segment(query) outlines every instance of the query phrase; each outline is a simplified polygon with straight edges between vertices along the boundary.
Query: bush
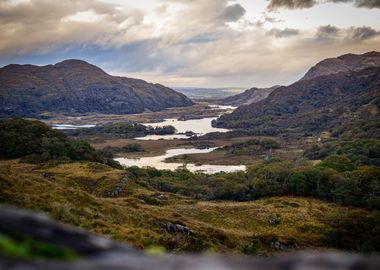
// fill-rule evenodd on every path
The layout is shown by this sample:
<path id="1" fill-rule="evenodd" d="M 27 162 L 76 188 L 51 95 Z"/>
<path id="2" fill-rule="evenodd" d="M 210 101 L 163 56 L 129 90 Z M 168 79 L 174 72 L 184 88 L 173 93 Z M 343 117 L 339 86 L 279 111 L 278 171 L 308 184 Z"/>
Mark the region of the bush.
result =
<path id="1" fill-rule="evenodd" d="M 123 151 L 128 153 L 129 152 L 142 152 L 145 150 L 141 147 L 142 146 L 136 143 L 132 143 L 134 144 L 129 144 L 125 145 L 122 149 Z"/>
<path id="2" fill-rule="evenodd" d="M 355 164 L 348 159 L 347 157 L 339 155 L 333 155 L 328 157 L 319 164 L 320 168 L 321 167 L 331 168 L 339 172 L 342 172 L 351 171 L 355 169 Z"/>

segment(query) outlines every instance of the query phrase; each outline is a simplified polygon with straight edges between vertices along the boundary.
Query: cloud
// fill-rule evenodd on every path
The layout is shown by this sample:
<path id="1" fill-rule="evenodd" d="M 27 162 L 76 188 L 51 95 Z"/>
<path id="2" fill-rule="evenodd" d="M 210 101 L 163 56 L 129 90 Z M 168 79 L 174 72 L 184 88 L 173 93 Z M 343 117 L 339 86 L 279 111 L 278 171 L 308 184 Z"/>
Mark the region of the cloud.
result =
<path id="1" fill-rule="evenodd" d="M 280 9 L 278 8 L 296 9 L 309 8 L 315 5 L 317 1 L 313 0 L 269 0 L 268 9 L 271 10 Z"/>
<path id="2" fill-rule="evenodd" d="M 321 42 L 331 41 L 336 40 L 344 40 L 347 42 L 358 42 L 368 40 L 374 38 L 379 35 L 380 35 L 380 31 L 376 31 L 376 30 L 368 26 L 356 27 L 345 28 L 341 29 L 337 27 L 329 25 L 324 26 L 320 26 L 317 30 L 315 36 L 315 40 Z"/>
<path id="3" fill-rule="evenodd" d="M 376 31 L 376 30 L 370 27 L 363 26 L 361 27 L 356 27 L 358 28 L 352 27 L 349 30 L 351 38 L 355 40 L 365 40 L 373 38 L 379 35 L 380 35 L 380 31 Z"/>
<path id="4" fill-rule="evenodd" d="M 317 41 L 324 41 L 333 39 L 337 38 L 340 31 L 340 29 L 334 26 L 328 25 L 324 26 L 322 26 L 318 27 L 317 31 L 315 36 Z"/>
<path id="5" fill-rule="evenodd" d="M 222 15 L 226 22 L 235 22 L 239 20 L 245 13 L 246 12 L 244 8 L 239 4 L 232 4 L 234 5 L 226 6 L 226 7 L 223 12 Z"/>
<path id="6" fill-rule="evenodd" d="M 357 0 L 356 3 L 357 6 L 360 7 L 373 8 L 380 8 L 380 1 L 378 0 Z"/>
<path id="7" fill-rule="evenodd" d="M 126 10 L 120 9 L 112 5 L 98 1 L 84 0 L 79 1 L 73 0 L 62 1 L 32 0 L 16 3 L 10 0 L 5 0 L 0 3 L 0 53 L 26 54 L 31 52 L 44 53 L 58 49 L 68 49 L 73 46 L 102 46 L 106 47 L 110 44 L 115 44 L 129 42 L 134 42 L 145 38 L 150 34 L 148 29 L 143 25 L 144 13 L 140 10 Z"/>
<path id="8" fill-rule="evenodd" d="M 330 2 L 341 3 L 353 3 L 355 7 L 368 8 L 370 9 L 375 8 L 380 8 L 380 1 L 378 0 L 330 0 Z"/>
<path id="9" fill-rule="evenodd" d="M 135 8 L 121 7 L 98 0 L 68 0 L 64 1 L 42 0 L 16 1 L 0 0 L 0 64 L 19 63 L 50 64 L 69 58 L 79 58 L 95 64 L 114 74 L 136 77 L 173 86 L 177 85 L 218 86 L 269 86 L 276 84 L 287 84 L 301 77 L 308 67 L 325 58 L 349 52 L 360 53 L 378 49 L 380 43 L 378 30 L 368 26 L 344 28 L 328 25 L 313 29 L 273 28 L 267 26 L 279 21 L 263 13 L 259 21 L 250 21 L 244 9 L 237 1 L 225 0 L 160 0 L 152 13 Z"/>
<path id="10" fill-rule="evenodd" d="M 318 4 L 327 3 L 325 2 L 340 3 L 350 3 L 357 7 L 362 8 L 370 8 L 368 9 L 376 8 L 380 8 L 380 0 L 266 0 L 269 1 L 267 8 L 272 11 L 278 9 L 297 9 L 310 8 Z"/>
<path id="11" fill-rule="evenodd" d="M 267 32 L 267 35 L 269 35 L 273 36 L 277 38 L 285 38 L 293 36 L 296 36 L 300 34 L 300 31 L 297 29 L 286 28 L 284 29 L 272 28 L 271 30 Z"/>

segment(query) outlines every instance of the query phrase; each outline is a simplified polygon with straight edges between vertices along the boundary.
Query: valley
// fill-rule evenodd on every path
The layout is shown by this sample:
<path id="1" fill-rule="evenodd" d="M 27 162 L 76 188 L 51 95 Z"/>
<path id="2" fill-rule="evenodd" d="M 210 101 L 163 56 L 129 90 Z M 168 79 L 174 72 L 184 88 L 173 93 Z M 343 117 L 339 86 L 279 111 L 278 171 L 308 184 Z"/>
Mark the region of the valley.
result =
<path id="1" fill-rule="evenodd" d="M 4 118 L 0 120 L 0 202 L 47 213 L 60 222 L 77 226 L 130 244 L 144 250 L 157 249 L 172 253 L 191 252 L 227 253 L 265 256 L 302 250 L 346 250 L 358 252 L 371 252 L 379 250 L 377 233 L 379 229 L 380 189 L 378 119 L 378 67 L 337 73 L 299 81 L 291 85 L 265 89 L 252 88 L 236 96 L 215 100 L 192 101 L 190 105 L 165 108 L 155 111 L 146 108 L 143 112 L 126 114 L 99 112 L 56 111 L 43 112 L 34 118 Z"/>
<path id="2" fill-rule="evenodd" d="M 150 0 L 146 1 L 118 0 L 0 0 L 0 270 L 334 270 L 378 270 L 380 263 L 380 0 Z"/>

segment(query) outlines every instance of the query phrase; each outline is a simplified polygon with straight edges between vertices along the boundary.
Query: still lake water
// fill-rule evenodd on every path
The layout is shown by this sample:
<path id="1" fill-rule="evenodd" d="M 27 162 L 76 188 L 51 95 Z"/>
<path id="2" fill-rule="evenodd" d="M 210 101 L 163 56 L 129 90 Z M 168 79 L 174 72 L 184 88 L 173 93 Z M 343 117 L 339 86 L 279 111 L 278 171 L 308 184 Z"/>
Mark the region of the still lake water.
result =
<path id="1" fill-rule="evenodd" d="M 217 117 L 212 117 L 210 118 L 194 119 L 183 121 L 179 121 L 176 119 L 166 119 L 162 122 L 158 123 L 141 123 L 147 126 L 160 127 L 170 125 L 174 126 L 177 130 L 177 133 L 172 135 L 150 135 L 134 139 L 138 140 L 158 140 L 162 139 L 166 140 L 181 139 L 186 139 L 190 138 L 184 134 L 179 134 L 189 131 L 193 132 L 199 136 L 212 132 L 228 132 L 228 129 L 218 128 L 212 127 L 211 123 Z M 165 159 L 179 155 L 209 153 L 217 148 L 200 149 L 192 148 L 179 148 L 175 149 L 168 149 L 164 155 L 151 157 L 133 158 L 124 157 L 114 159 L 127 167 L 133 166 L 144 167 L 154 167 L 158 169 L 174 170 L 184 165 L 181 163 L 166 163 Z M 195 172 L 199 171 L 204 173 L 211 174 L 221 172 L 227 172 L 245 171 L 247 166 L 241 165 L 234 166 L 232 165 L 209 165 L 187 164 L 186 167 L 189 171 Z M 85 125 L 59 124 L 53 124 L 51 128 L 62 130 L 96 127 L 96 125 L 87 124 Z M 228 111 L 236 108 L 231 106 L 210 105 L 209 106 L 216 109 L 223 109 Z"/>
<path id="2" fill-rule="evenodd" d="M 176 156 L 181 155 L 188 154 L 192 154 L 209 153 L 217 148 L 200 149 L 192 148 L 178 148 L 176 149 L 170 149 L 163 155 L 151 157 L 133 158 L 116 158 L 115 160 L 126 167 L 135 166 L 142 168 L 145 167 L 153 167 L 160 170 L 171 170 L 173 171 L 180 167 L 184 165 L 181 163 L 166 163 L 165 159 Z M 246 170 L 246 166 L 242 165 L 205 165 L 187 164 L 186 167 L 190 172 L 195 172 L 199 171 L 204 173 L 211 174 L 221 172 L 231 172 L 242 171 Z"/>
<path id="3" fill-rule="evenodd" d="M 194 119 L 184 121 L 180 121 L 176 119 L 166 119 L 162 122 L 156 123 L 141 123 L 146 126 L 161 127 L 171 125 L 175 127 L 178 133 L 184 133 L 188 131 L 191 131 L 195 133 L 199 136 L 212 132 L 220 132 L 224 133 L 230 131 L 227 129 L 211 127 L 213 126 L 211 124 L 213 120 L 218 119 L 215 117 L 210 118 Z M 166 140 L 179 139 L 186 139 L 190 137 L 183 134 L 174 134 L 172 135 L 147 135 L 149 136 L 134 138 L 137 140 L 157 140 L 162 139 Z"/>
<path id="4" fill-rule="evenodd" d="M 92 124 L 80 125 L 64 124 L 54 124 L 50 126 L 54 129 L 61 130 L 73 130 L 83 128 L 91 128 L 97 126 Z"/>

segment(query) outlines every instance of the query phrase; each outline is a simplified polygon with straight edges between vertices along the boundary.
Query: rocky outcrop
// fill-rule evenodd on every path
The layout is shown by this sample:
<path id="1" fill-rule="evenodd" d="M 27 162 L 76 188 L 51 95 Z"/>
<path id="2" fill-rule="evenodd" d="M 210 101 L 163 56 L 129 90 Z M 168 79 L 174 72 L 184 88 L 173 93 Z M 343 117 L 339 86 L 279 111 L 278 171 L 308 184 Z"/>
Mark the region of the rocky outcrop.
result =
<path id="1" fill-rule="evenodd" d="M 124 175 L 120 182 L 117 184 L 113 190 L 109 191 L 104 194 L 104 197 L 112 197 L 110 198 L 118 197 L 122 195 L 126 186 L 128 183 L 128 176 L 126 175 Z"/>
<path id="2" fill-rule="evenodd" d="M 149 256 L 126 245 L 115 242 L 103 237 L 92 234 L 85 231 L 55 222 L 45 216 L 22 210 L 18 210 L 0 205 L 0 233 L 7 234 L 50 243 L 73 250 L 79 254 L 79 259 L 69 262 L 39 259 L 33 261 L 0 255 L 0 269 L 15 270 L 49 270 L 53 269 L 62 270 L 95 270 L 99 269 L 142 270 L 174 270 L 178 269 L 185 270 L 277 270 L 283 269 L 294 270 L 298 269 L 329 270 L 337 269 L 346 270 L 352 269 L 371 270 L 377 269 L 380 264 L 380 256 L 365 257 L 357 254 L 333 253 L 301 253 L 278 257 L 263 258 L 231 256 L 181 255 L 159 256 Z"/>
<path id="3" fill-rule="evenodd" d="M 10 65 L 0 68 L 0 116 L 39 116 L 42 112 L 65 113 L 112 113 L 117 114 L 140 113 L 146 110 L 157 111 L 167 108 L 193 105 L 193 102 L 184 95 L 162 85 L 149 83 L 136 79 L 112 76 L 95 66 L 80 60 L 67 60 L 56 64 L 44 66 L 22 65 Z"/>
<path id="4" fill-rule="evenodd" d="M 160 227 L 161 227 L 165 230 L 170 233 L 179 233 L 185 235 L 189 235 L 194 234 L 194 231 L 187 226 L 179 224 L 174 224 L 170 222 L 159 222 Z"/>

